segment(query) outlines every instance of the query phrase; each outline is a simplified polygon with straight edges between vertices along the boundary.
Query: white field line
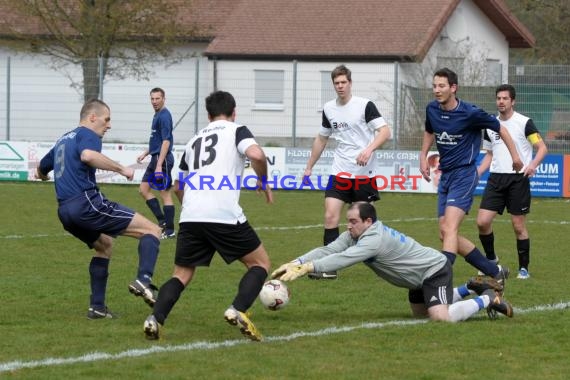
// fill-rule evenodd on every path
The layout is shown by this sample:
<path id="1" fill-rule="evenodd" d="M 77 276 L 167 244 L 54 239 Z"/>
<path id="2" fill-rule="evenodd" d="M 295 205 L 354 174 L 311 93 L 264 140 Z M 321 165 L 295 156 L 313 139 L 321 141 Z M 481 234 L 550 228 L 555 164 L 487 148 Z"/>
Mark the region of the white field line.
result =
<path id="1" fill-rule="evenodd" d="M 219 342 L 209 342 L 203 341 L 171 346 L 172 345 L 160 346 L 156 345 L 148 348 L 140 349 L 132 349 L 113 354 L 101 352 L 95 352 L 75 357 L 61 358 L 48 358 L 40 360 L 30 361 L 16 361 L 0 363 L 0 373 L 4 372 L 15 371 L 23 369 L 92 362 L 114 360 L 146 356 L 158 353 L 180 352 L 221 349 L 246 344 L 257 344 L 244 339 L 238 340 L 227 340 Z M 378 329 L 396 326 L 416 325 L 429 322 L 426 320 L 414 320 L 399 320 L 386 322 L 382 323 L 374 322 L 363 323 L 359 325 L 351 326 L 335 326 L 314 331 L 299 331 L 289 335 L 265 337 L 264 343 L 290 341 L 304 337 L 316 337 L 344 333 L 356 330 L 369 329 Z M 570 308 L 570 301 L 553 304 L 539 305 L 524 309 L 515 308 L 515 314 L 524 314 L 560 310 Z"/>
<path id="2" fill-rule="evenodd" d="M 316 224 L 312 225 L 284 226 L 254 226 L 255 229 L 259 231 L 280 231 L 297 230 L 310 229 L 323 228 L 324 224 Z M 61 237 L 71 237 L 70 233 L 62 232 L 63 233 L 49 234 L 27 234 L 0 235 L 0 239 L 19 239 L 38 238 Z M 437 218 L 406 218 L 404 219 L 384 219 L 381 221 L 387 224 L 398 222 L 397 223 L 433 222 L 437 222 Z M 527 224 L 539 224 L 566 225 L 570 225 L 570 221 L 559 221 L 537 220 L 527 220 Z M 511 223 L 510 218 L 501 218 L 495 220 L 494 223 Z M 474 218 L 466 218 L 467 221 L 474 221 Z M 343 223 L 341 227 L 345 226 Z"/>

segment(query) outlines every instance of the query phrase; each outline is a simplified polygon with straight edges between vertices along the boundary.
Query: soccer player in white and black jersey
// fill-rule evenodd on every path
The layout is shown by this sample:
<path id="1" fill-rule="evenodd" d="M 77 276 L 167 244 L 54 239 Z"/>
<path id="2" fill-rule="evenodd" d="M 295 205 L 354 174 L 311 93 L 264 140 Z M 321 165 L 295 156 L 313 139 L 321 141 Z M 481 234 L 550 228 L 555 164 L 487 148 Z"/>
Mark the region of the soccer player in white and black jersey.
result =
<path id="1" fill-rule="evenodd" d="M 198 267 L 208 267 L 216 250 L 227 264 L 239 260 L 247 269 L 239 283 L 236 296 L 224 315 L 227 322 L 238 327 L 247 338 L 258 342 L 262 337 L 246 313 L 257 297 L 266 279 L 270 265 L 270 260 L 264 246 L 247 220 L 239 203 L 239 198 L 246 158 L 250 160 L 257 179 L 255 186 L 259 193 L 264 193 L 267 203 L 273 203 L 272 191 L 267 182 L 267 160 L 263 150 L 256 142 L 248 127 L 234 123 L 236 103 L 230 92 L 216 91 L 209 95 L 205 101 L 210 123 L 191 139 L 186 146 L 180 165 L 183 180 L 175 182 L 175 191 L 182 205 L 176 248 L 174 272 L 171 278 L 160 288 L 153 312 L 144 322 L 144 332 L 148 339 L 159 339 L 160 329 L 185 288 L 191 281 Z M 252 186 L 247 183 L 243 186 Z"/>
<path id="2" fill-rule="evenodd" d="M 335 240 L 339 235 L 339 222 L 344 204 L 359 201 L 373 202 L 379 200 L 379 194 L 377 188 L 373 184 L 376 173 L 376 165 L 375 150 L 382 146 L 391 136 L 391 130 L 373 102 L 364 98 L 353 96 L 351 91 L 352 83 L 351 72 L 345 65 L 339 65 L 331 73 L 331 77 L 337 98 L 326 103 L 323 108 L 321 129 L 313 142 L 311 154 L 306 166 L 304 173 L 305 178 L 311 176 L 313 167 L 320 157 L 327 144 L 329 137 L 333 137 L 337 141 L 329 183 L 325 192 L 324 237 L 322 242 L 326 245 Z M 336 272 L 318 273 L 310 275 L 312 279 L 324 278 L 333 279 L 337 277 Z M 355 176 L 367 176 L 370 180 L 366 183 L 356 183 Z M 343 177 L 342 185 L 338 183 L 337 177 Z M 349 181 L 352 186 L 346 186 Z"/>
<path id="3" fill-rule="evenodd" d="M 529 235 L 526 225 L 526 214 L 530 212 L 531 200 L 530 182 L 529 178 L 535 174 L 538 167 L 548 152 L 546 145 L 542 139 L 532 119 L 519 113 L 514 110 L 516 94 L 515 88 L 507 83 L 496 88 L 496 103 L 499 113 L 498 117 L 501 123 L 506 126 L 524 165 L 522 171 L 518 173 L 512 169 L 512 159 L 503 141 L 496 132 L 489 130 L 485 131 L 483 147 L 487 152 L 478 169 L 480 176 L 485 170 L 490 169 L 490 173 L 477 217 L 479 236 L 485 252 L 488 259 L 498 261 L 494 247 L 494 235 L 492 227 L 492 223 L 497 214 L 502 214 L 505 208 L 511 215 L 512 226 L 515 234 L 519 265 L 518 279 L 529 279 L 530 245 Z M 533 159 L 533 148 L 537 150 Z"/>

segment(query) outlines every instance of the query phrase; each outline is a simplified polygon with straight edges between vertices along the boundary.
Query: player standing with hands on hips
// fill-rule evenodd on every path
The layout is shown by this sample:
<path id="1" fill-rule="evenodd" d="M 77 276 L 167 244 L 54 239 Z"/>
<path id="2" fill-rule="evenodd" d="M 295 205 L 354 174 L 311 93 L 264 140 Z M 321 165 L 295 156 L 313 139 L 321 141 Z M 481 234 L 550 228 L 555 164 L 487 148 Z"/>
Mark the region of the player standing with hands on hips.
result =
<path id="1" fill-rule="evenodd" d="M 160 227 L 138 213 L 120 204 L 109 200 L 99 191 L 95 175 L 96 169 L 113 171 L 132 181 L 134 173 L 132 168 L 123 166 L 101 153 L 103 136 L 111 127 L 110 106 L 99 100 L 90 100 L 84 104 L 80 112 L 80 126 L 62 136 L 55 145 L 41 160 L 37 169 L 36 177 L 44 181 L 49 179 L 49 171 L 54 171 L 55 190 L 58 203 L 58 216 L 65 230 L 83 242 L 91 249 L 95 250 L 89 266 L 91 293 L 87 319 L 117 318 L 115 314 L 108 309 L 105 297 L 114 237 L 121 235 L 133 237 L 139 240 L 138 250 L 139 260 L 137 279 L 129 284 L 129 291 L 137 296 L 141 296 L 151 307 L 155 301 L 155 288 L 151 282 L 159 251 Z"/>
<path id="2" fill-rule="evenodd" d="M 163 229 L 161 239 L 175 238 L 174 223 L 175 209 L 171 194 L 172 180 L 172 169 L 174 165 L 174 157 L 172 153 L 173 145 L 173 123 L 171 113 L 165 106 L 165 93 L 163 89 L 159 88 L 153 88 L 150 92 L 150 97 L 152 106 L 155 112 L 152 122 L 148 149 L 137 158 L 137 162 L 141 163 L 147 155 L 151 155 L 151 160 L 146 169 L 139 187 L 139 192 L 145 200 L 147 205 L 157 219 L 158 223 Z M 159 191 L 164 206 L 162 211 L 159 200 L 153 195 L 151 190 L 153 188 Z"/>
<path id="3" fill-rule="evenodd" d="M 318 134 L 313 143 L 311 153 L 304 172 L 304 177 L 311 176 L 313 167 L 319 159 L 327 144 L 328 140 L 331 136 L 337 141 L 331 173 L 325 196 L 324 234 L 323 241 L 325 245 L 335 240 L 339 235 L 339 223 L 343 206 L 358 201 L 374 202 L 380 199 L 378 191 L 372 184 L 373 178 L 376 174 L 376 161 L 375 150 L 381 147 L 391 136 L 391 130 L 373 102 L 367 99 L 352 95 L 352 83 L 351 72 L 345 65 L 339 65 L 331 73 L 331 78 L 337 97 L 324 105 L 322 115 L 322 125 Z M 317 279 L 336 279 L 338 273 L 334 272 L 312 273 L 308 278 Z M 368 183 L 364 184 L 360 183 L 356 189 L 355 176 L 364 176 L 370 179 Z M 337 177 L 341 173 L 348 173 L 351 177 L 343 180 L 344 185 L 339 185 Z M 345 190 L 347 180 L 351 182 L 351 187 Z"/>
<path id="4" fill-rule="evenodd" d="M 457 254 L 463 256 L 467 262 L 485 274 L 503 281 L 508 277 L 508 270 L 487 259 L 475 246 L 472 242 L 459 234 L 459 228 L 465 216 L 469 211 L 473 202 L 473 194 L 479 179 L 475 160 L 480 152 L 482 130 L 489 129 L 497 133 L 503 140 L 512 158 L 512 169 L 517 172 L 521 170 L 523 165 L 512 139 L 506 127 L 500 124 L 495 116 L 487 113 L 481 109 L 456 97 L 458 86 L 457 74 L 446 67 L 434 72 L 432 89 L 435 99 L 427 105 L 424 136 L 420 154 L 420 170 L 425 180 L 430 181 L 430 169 L 427 156 L 431 146 L 435 140 L 440 157 L 441 176 L 438 191 L 438 212 L 440 236 L 443 242 L 442 252 L 453 263 Z"/>
<path id="5" fill-rule="evenodd" d="M 511 220 L 516 239 L 519 267 L 517 279 L 528 279 L 530 275 L 528 270 L 530 261 L 530 243 L 528 231 L 526 225 L 526 214 L 530 212 L 531 200 L 530 182 L 529 178 L 536 174 L 536 170 L 548 152 L 546 145 L 542 139 L 538 130 L 532 120 L 514 110 L 516 94 L 515 88 L 507 83 L 496 88 L 496 103 L 499 113 L 499 120 L 508 130 L 524 163 L 524 167 L 520 173 L 513 170 L 511 157 L 508 150 L 503 141 L 497 133 L 486 129 L 483 142 L 483 147 L 487 152 L 479 167 L 479 176 L 490 168 L 490 173 L 481 202 L 477 217 L 477 224 L 479 232 L 479 237 L 488 259 L 498 262 L 494 247 L 494 235 L 492 227 L 492 223 L 497 214 L 502 214 L 505 208 L 511 215 Z M 533 159 L 533 147 L 537 149 Z"/>

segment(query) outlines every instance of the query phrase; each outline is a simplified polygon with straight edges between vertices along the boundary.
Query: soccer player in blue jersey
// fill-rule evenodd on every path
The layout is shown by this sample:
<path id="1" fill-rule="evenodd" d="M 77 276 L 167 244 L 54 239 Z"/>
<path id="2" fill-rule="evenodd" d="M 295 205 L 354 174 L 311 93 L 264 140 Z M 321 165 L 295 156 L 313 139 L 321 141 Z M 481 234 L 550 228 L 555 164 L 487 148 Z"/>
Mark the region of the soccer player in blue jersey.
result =
<path id="1" fill-rule="evenodd" d="M 159 88 L 153 88 L 150 92 L 150 98 L 152 106 L 155 112 L 152 122 L 148 149 L 137 158 L 137 162 L 141 163 L 150 154 L 151 159 L 144 174 L 138 190 L 148 206 L 157 219 L 159 225 L 163 228 L 162 239 L 175 238 L 174 221 L 175 209 L 171 192 L 172 182 L 172 170 L 174 163 L 174 157 L 172 153 L 173 145 L 173 123 L 171 113 L 165 106 L 165 93 L 163 89 Z M 162 210 L 158 200 L 154 195 L 152 191 L 153 188 L 159 191 L 163 206 Z"/>
<path id="2" fill-rule="evenodd" d="M 435 99 L 427 105 L 425 127 L 420 157 L 420 171 L 427 181 L 431 180 L 427 156 L 431 146 L 435 140 L 440 157 L 441 176 L 438 191 L 438 212 L 440 236 L 443 242 L 443 252 L 453 264 L 457 254 L 463 256 L 467 262 L 485 274 L 504 280 L 508 275 L 508 270 L 487 259 L 469 240 L 459 234 L 459 228 L 465 216 L 469 211 L 473 202 L 473 194 L 479 179 L 475 162 L 481 147 L 482 131 L 488 129 L 497 132 L 505 144 L 512 158 L 514 170 L 518 172 L 523 165 L 512 139 L 506 127 L 501 125 L 497 118 L 474 105 L 457 98 L 458 81 L 456 73 L 447 68 L 443 68 L 434 73 L 432 89 Z"/>
<path id="3" fill-rule="evenodd" d="M 150 305 L 154 304 L 157 292 L 151 281 L 159 251 L 161 228 L 137 212 L 120 204 L 108 200 L 99 190 L 95 178 L 96 169 L 112 171 L 132 180 L 134 172 L 132 168 L 123 166 L 101 153 L 102 145 L 102 138 L 111 127 L 110 107 L 100 100 L 90 100 L 84 104 L 80 112 L 80 122 L 78 127 L 59 138 L 52 149 L 41 159 L 36 171 L 36 177 L 42 180 L 49 180 L 49 173 L 53 170 L 59 217 L 64 229 L 83 242 L 90 248 L 95 250 L 89 266 L 91 290 L 90 303 L 87 316 L 90 319 L 113 318 L 117 316 L 107 308 L 105 297 L 114 237 L 124 235 L 139 239 L 138 251 L 139 261 L 137 278 L 129 284 L 129 291 L 135 295 L 140 296 Z"/>

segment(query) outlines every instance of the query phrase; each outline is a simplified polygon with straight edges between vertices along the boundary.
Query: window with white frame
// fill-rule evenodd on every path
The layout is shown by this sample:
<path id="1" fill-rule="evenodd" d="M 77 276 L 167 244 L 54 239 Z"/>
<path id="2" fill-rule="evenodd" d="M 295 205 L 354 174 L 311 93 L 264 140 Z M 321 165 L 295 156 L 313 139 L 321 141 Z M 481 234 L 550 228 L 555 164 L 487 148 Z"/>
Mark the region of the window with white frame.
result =
<path id="1" fill-rule="evenodd" d="M 259 109 L 275 109 L 279 110 L 284 108 L 284 70 L 254 70 L 255 82 L 255 107 Z"/>

